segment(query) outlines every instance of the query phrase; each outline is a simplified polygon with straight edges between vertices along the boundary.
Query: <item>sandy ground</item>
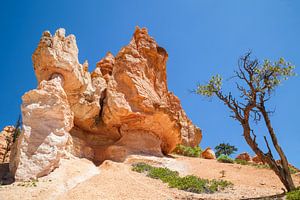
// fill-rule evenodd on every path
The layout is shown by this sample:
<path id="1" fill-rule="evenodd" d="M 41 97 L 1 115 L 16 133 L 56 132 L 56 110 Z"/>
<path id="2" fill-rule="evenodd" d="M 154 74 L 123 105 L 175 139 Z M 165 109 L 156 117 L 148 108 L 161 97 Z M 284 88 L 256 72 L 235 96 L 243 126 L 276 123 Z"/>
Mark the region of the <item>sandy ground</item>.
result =
<path id="1" fill-rule="evenodd" d="M 146 199 L 160 200 L 183 199 L 189 200 L 196 199 L 236 199 L 249 198 L 272 195 L 282 193 L 283 186 L 273 172 L 267 169 L 258 169 L 254 167 L 235 164 L 229 164 L 219 163 L 214 160 L 209 160 L 176 156 L 175 158 L 162 158 L 146 156 L 131 156 L 123 163 L 118 163 L 110 161 L 106 161 L 101 165 L 97 167 L 91 162 L 85 159 L 77 159 L 63 160 L 60 167 L 53 172 L 48 176 L 39 179 L 35 187 L 32 182 L 26 183 L 17 182 L 10 185 L 0 187 L 0 200 L 13 200 L 18 199 L 27 200 L 51 200 L 55 199 L 64 200 L 88 200 L 92 199 L 109 200 L 127 200 L 135 199 L 139 200 Z M 152 179 L 147 177 L 143 174 L 131 171 L 131 163 L 144 162 L 157 166 L 163 166 L 177 171 L 182 175 L 193 174 L 203 178 L 212 179 L 222 179 L 231 181 L 235 186 L 214 194 L 195 194 L 170 188 L 159 180 Z M 300 185 L 300 175 L 293 176 L 296 184 Z M 221 171 L 225 170 L 225 177 L 221 178 Z"/>

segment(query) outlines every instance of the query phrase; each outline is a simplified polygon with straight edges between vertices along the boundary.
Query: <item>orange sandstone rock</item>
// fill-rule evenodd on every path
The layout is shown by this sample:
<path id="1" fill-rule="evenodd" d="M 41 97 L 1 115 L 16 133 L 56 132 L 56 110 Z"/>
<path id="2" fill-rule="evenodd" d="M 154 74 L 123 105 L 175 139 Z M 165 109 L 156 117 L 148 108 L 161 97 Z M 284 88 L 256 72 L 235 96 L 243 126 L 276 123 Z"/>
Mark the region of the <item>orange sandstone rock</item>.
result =
<path id="1" fill-rule="evenodd" d="M 246 152 L 244 152 L 240 154 L 235 158 L 237 159 L 247 161 L 251 161 L 251 156 Z"/>
<path id="2" fill-rule="evenodd" d="M 209 147 L 207 148 L 201 153 L 201 157 L 205 159 L 216 159 L 216 157 L 214 151 Z"/>
<path id="3" fill-rule="evenodd" d="M 97 63 L 96 69 L 92 73 L 88 72 L 88 61 L 81 65 L 78 60 L 78 50 L 74 34 L 66 36 L 64 29 L 58 29 L 53 36 L 48 31 L 44 32 L 39 44 L 32 57 L 35 73 L 40 85 L 38 89 L 30 91 L 23 96 L 22 112 L 24 121 L 24 130 L 15 147 L 11 169 L 19 179 L 33 178 L 48 174 L 52 170 L 59 165 L 59 160 L 68 152 L 79 157 L 84 157 L 97 162 L 102 162 L 107 159 L 122 161 L 130 154 L 147 154 L 160 156 L 169 153 L 179 144 L 196 147 L 202 139 L 202 131 L 189 120 L 181 106 L 179 99 L 168 90 L 167 83 L 166 65 L 168 57 L 166 50 L 158 45 L 152 37 L 150 37 L 146 29 L 137 27 L 129 44 L 122 48 L 116 56 L 109 53 Z"/>
<path id="4" fill-rule="evenodd" d="M 252 157 L 252 161 L 255 163 L 259 164 L 264 163 L 261 158 L 261 157 L 258 156 L 258 155 L 254 155 L 256 156 Z"/>
<path id="5" fill-rule="evenodd" d="M 7 126 L 3 128 L 3 129 L 0 133 L 0 163 L 4 163 L 9 162 L 9 158 L 10 154 L 11 146 L 13 143 L 13 133 L 15 129 L 14 126 Z"/>

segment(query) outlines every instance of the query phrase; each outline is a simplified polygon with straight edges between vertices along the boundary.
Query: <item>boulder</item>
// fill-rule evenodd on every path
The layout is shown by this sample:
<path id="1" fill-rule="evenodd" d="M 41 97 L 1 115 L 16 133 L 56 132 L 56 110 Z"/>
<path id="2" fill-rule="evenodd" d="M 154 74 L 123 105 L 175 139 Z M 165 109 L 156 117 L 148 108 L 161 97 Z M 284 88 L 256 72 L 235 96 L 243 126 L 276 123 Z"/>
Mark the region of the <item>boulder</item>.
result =
<path id="1" fill-rule="evenodd" d="M 260 164 L 264 164 L 263 160 L 261 159 L 262 158 L 257 155 L 256 154 L 253 158 L 252 156 L 252 161 L 255 163 Z"/>
<path id="2" fill-rule="evenodd" d="M 207 148 L 201 153 L 201 157 L 205 159 L 216 159 L 215 152 L 209 147 Z"/>
<path id="3" fill-rule="evenodd" d="M 236 157 L 236 159 L 243 160 L 248 162 L 251 161 L 251 156 L 246 152 L 244 152 L 240 154 Z"/>
<path id="4" fill-rule="evenodd" d="M 108 52 L 97 64 L 95 69 L 90 73 L 88 69 L 88 61 L 80 64 L 78 60 L 78 51 L 75 36 L 71 35 L 66 36 L 64 29 L 58 29 L 53 37 L 49 31 L 44 32 L 38 45 L 32 57 L 35 73 L 40 87 L 27 93 L 23 97 L 22 112 L 24 124 L 22 135 L 15 146 L 12 161 L 10 165 L 11 170 L 19 179 L 23 179 L 45 175 L 58 166 L 60 158 L 70 153 L 78 157 L 88 158 L 96 163 L 100 163 L 107 159 L 118 161 L 123 161 L 129 154 L 146 154 L 159 156 L 170 153 L 178 143 L 193 147 L 198 145 L 202 138 L 201 130 L 191 122 L 182 108 L 179 100 L 173 93 L 168 90 L 167 83 L 166 65 L 168 57 L 166 50 L 158 45 L 153 38 L 149 36 L 147 29 L 137 27 L 129 44 L 121 49 L 115 56 Z"/>

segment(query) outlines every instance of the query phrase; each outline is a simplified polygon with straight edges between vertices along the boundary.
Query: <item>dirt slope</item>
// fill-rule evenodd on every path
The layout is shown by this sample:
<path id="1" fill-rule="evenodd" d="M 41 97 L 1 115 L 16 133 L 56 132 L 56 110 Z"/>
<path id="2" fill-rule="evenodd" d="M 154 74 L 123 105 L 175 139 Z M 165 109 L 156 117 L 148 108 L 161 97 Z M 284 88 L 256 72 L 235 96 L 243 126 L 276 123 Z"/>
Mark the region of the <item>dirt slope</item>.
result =
<path id="1" fill-rule="evenodd" d="M 272 195 L 277 194 L 282 192 L 282 185 L 272 171 L 265 169 L 258 169 L 253 167 L 234 164 L 227 164 L 219 163 L 214 160 L 208 160 L 197 158 L 189 158 L 176 156 L 176 158 L 164 158 L 141 156 L 132 156 L 123 163 L 118 163 L 110 161 L 105 161 L 100 167 L 95 167 L 90 161 L 83 159 L 78 159 L 64 160 L 61 167 L 48 176 L 40 179 L 36 187 L 29 184 L 26 186 L 20 186 L 20 183 L 0 187 L 0 199 L 3 200 L 9 199 L 13 200 L 22 198 L 22 200 L 31 199 L 35 200 L 42 199 L 77 200 L 86 199 L 117 200 L 122 199 L 126 200 L 133 199 L 163 199 L 167 200 L 172 199 L 237 199 Z M 154 165 L 167 167 L 173 170 L 179 171 L 181 175 L 194 174 L 202 178 L 215 179 L 220 179 L 221 175 L 220 171 L 225 170 L 225 176 L 223 179 L 233 182 L 234 186 L 222 192 L 213 194 L 194 194 L 169 188 L 160 181 L 149 178 L 142 174 L 131 171 L 131 164 L 142 161 Z M 296 184 L 300 186 L 300 176 L 294 176 Z"/>

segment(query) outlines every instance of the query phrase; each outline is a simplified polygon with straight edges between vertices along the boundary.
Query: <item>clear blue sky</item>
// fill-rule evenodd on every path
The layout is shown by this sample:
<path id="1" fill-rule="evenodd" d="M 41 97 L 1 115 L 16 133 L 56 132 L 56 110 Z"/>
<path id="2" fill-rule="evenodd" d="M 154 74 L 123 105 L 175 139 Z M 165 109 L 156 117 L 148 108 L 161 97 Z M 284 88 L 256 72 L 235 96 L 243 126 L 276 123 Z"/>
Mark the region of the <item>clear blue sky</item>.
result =
<path id="1" fill-rule="evenodd" d="M 181 100 L 182 104 L 188 115 L 203 131 L 203 140 L 200 145 L 204 148 L 208 146 L 212 147 L 221 142 L 228 142 L 235 145 L 239 148 L 239 152 L 248 151 L 252 153 L 243 139 L 241 129 L 238 123 L 230 118 L 228 110 L 217 100 L 208 101 L 202 97 L 191 94 L 189 90 L 194 89 L 197 83 L 203 83 L 216 73 L 222 74 L 226 78 L 230 76 L 237 63 L 237 59 L 250 48 L 259 59 L 268 58 L 272 60 L 282 57 L 300 67 L 300 3 L 296 0 L 243 0 L 230 1 L 198 0 L 157 0 L 147 1 L 139 0 L 131 1 L 116 0 L 104 1 L 18 1 L 10 0 L 1 2 L 0 15 L 0 38 L 1 42 L 0 55 L 1 92 L 0 123 L 1 128 L 9 124 L 14 124 L 20 112 L 21 97 L 26 91 L 35 88 L 37 84 L 32 65 L 31 56 L 39 41 L 40 36 L 44 30 L 49 30 L 53 33 L 57 28 L 62 27 L 66 28 L 68 34 L 72 33 L 76 35 L 79 49 L 79 58 L 82 63 L 86 58 L 90 64 L 90 70 L 94 69 L 96 62 L 102 58 L 108 50 L 116 54 L 120 48 L 128 43 L 136 26 L 147 27 L 150 33 L 169 54 L 169 60 L 167 64 L 169 89 L 175 93 Z M 300 77 L 296 77 L 285 82 L 277 91 L 270 105 L 272 109 L 276 104 L 276 112 L 272 118 L 279 140 L 292 163 L 300 167 L 300 128 L 299 124 Z M 259 128 L 257 135 L 266 134 L 265 130 Z"/>

